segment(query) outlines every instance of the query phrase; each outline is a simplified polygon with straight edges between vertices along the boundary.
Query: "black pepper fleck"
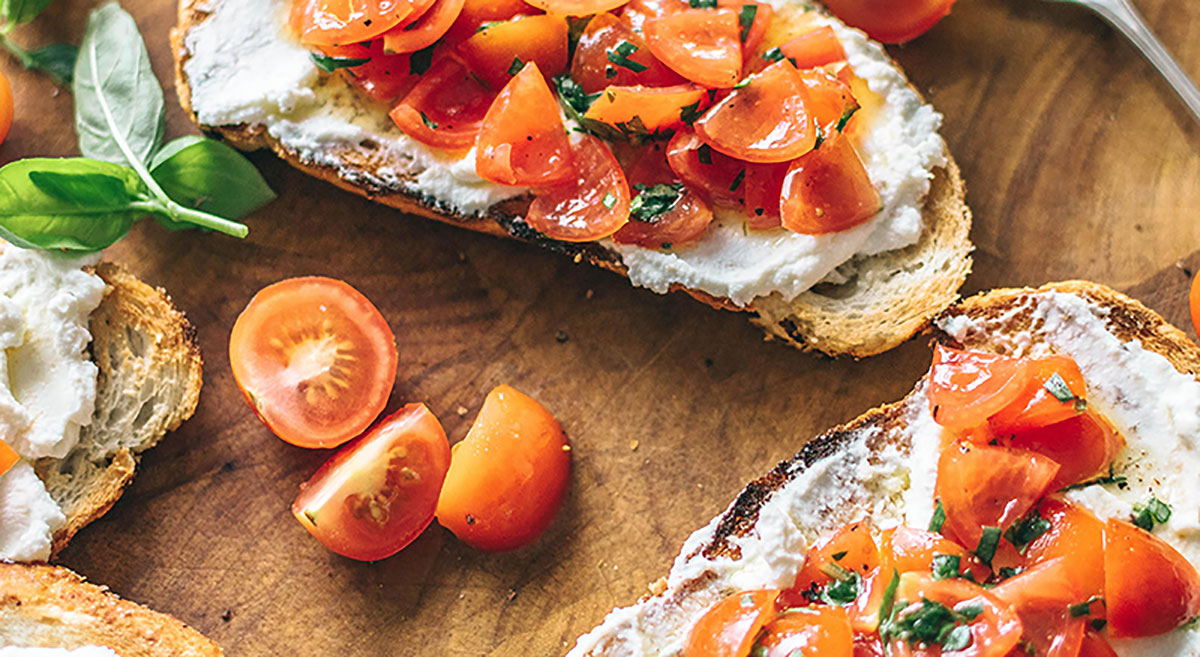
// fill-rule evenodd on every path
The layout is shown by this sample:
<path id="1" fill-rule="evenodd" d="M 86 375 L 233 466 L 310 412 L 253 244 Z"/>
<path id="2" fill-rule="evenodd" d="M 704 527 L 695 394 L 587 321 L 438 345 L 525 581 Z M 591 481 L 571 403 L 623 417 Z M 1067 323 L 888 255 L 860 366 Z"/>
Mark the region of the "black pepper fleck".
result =
<path id="1" fill-rule="evenodd" d="M 563 330 L 559 330 L 556 335 L 555 338 L 558 343 L 563 344 L 569 341 L 569 337 L 567 333 Z"/>

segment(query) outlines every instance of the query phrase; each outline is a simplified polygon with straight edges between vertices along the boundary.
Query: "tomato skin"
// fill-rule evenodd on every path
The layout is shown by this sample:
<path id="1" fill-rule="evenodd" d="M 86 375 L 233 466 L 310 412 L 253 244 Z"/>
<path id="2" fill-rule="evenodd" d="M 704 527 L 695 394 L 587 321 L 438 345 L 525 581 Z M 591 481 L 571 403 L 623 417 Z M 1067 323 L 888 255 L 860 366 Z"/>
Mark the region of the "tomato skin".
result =
<path id="1" fill-rule="evenodd" d="M 0 144 L 5 140 L 11 128 L 14 117 L 14 102 L 12 89 L 8 78 L 0 71 Z"/>
<path id="2" fill-rule="evenodd" d="M 432 45 L 445 36 L 460 14 L 464 5 L 464 0 L 436 0 L 435 4 L 417 20 L 410 24 L 400 24 L 383 34 L 384 51 L 391 53 L 412 53 Z"/>
<path id="3" fill-rule="evenodd" d="M 628 2 L 628 0 L 525 0 L 530 4 L 551 13 L 572 16 L 586 16 L 611 11 L 620 7 Z"/>
<path id="4" fill-rule="evenodd" d="M 854 641 L 849 618 L 846 611 L 841 607 L 823 606 L 791 609 L 771 620 L 764 628 L 765 633 L 757 644 L 763 651 L 754 653 L 763 657 L 789 657 L 793 655 L 819 655 L 823 657 L 853 657 Z"/>
<path id="5" fill-rule="evenodd" d="M 683 652 L 683 657 L 743 657 L 747 655 L 760 631 L 776 615 L 776 601 L 780 593 L 776 590 L 758 590 L 738 593 L 715 604 L 699 619 L 689 632 Z"/>
<path id="6" fill-rule="evenodd" d="M 1118 657 L 1116 653 L 1104 638 L 1094 631 L 1089 628 L 1085 633 L 1078 657 Z"/>
<path id="7" fill-rule="evenodd" d="M 810 590 L 814 587 L 824 587 L 835 579 L 822 570 L 828 568 L 831 564 L 864 577 L 872 571 L 880 566 L 880 553 L 871 534 L 871 527 L 868 521 L 860 521 L 845 526 L 827 538 L 814 544 L 806 553 L 804 565 L 798 574 L 794 587 L 801 591 Z"/>
<path id="8" fill-rule="evenodd" d="M 481 178 L 506 185 L 545 186 L 564 181 L 573 175 L 571 148 L 565 126 L 562 121 L 557 102 L 535 62 L 530 62 L 502 89 L 483 119 L 477 141 L 476 172 Z"/>
<path id="9" fill-rule="evenodd" d="M 376 0 L 294 0 L 289 17 L 290 26 L 298 35 L 301 42 L 309 45 L 322 46 L 348 45 L 374 39 L 396 26 L 413 13 L 412 2 L 405 0 L 383 3 Z"/>
<path id="10" fill-rule="evenodd" d="M 1147 637 L 1165 633 L 1200 615 L 1200 575 L 1192 564 L 1165 541 L 1129 523 L 1109 518 L 1105 528 L 1104 564 L 1105 568 L 1105 596 L 1109 629 L 1114 637 Z"/>
<path id="11" fill-rule="evenodd" d="M 1124 445 L 1124 439 L 1104 418 L 1094 411 L 1089 410 L 1072 418 L 1046 426 L 1020 432 L 1012 435 L 1010 443 L 1013 447 L 1030 450 L 1051 458 L 1060 464 L 1061 468 L 1050 485 L 1050 490 L 1057 490 L 1069 485 L 1082 482 L 1101 472 L 1112 463 L 1116 455 Z"/>
<path id="12" fill-rule="evenodd" d="M 20 459 L 19 454 L 6 442 L 0 439 L 0 477 L 13 467 Z"/>
<path id="13" fill-rule="evenodd" d="M 670 210 L 660 216 L 652 223 L 637 220 L 631 217 L 628 222 L 612 235 L 614 242 L 621 244 L 634 244 L 653 249 L 665 249 L 698 241 L 706 232 L 714 217 L 711 209 L 705 200 L 696 192 L 685 187 L 682 196 Z"/>
<path id="14" fill-rule="evenodd" d="M 997 435 L 1004 435 L 1041 427 L 1076 417 L 1081 412 L 1076 406 L 1076 399 L 1066 401 L 1059 400 L 1046 387 L 1047 382 L 1057 374 L 1077 399 L 1086 399 L 1087 389 L 1082 373 L 1073 359 L 1065 356 L 1050 356 L 1022 361 L 1023 365 L 1031 370 L 1018 398 L 988 419 L 989 425 Z"/>
<path id="15" fill-rule="evenodd" d="M 668 87 L 623 86 L 609 86 L 587 111 L 585 117 L 615 126 L 638 119 L 650 133 L 683 124 L 682 116 L 684 108 L 695 105 L 702 107 L 708 95 L 704 89 L 692 85 L 685 84 Z"/>
<path id="16" fill-rule="evenodd" d="M 739 39 L 743 34 L 742 45 L 743 60 L 748 60 L 757 54 L 773 18 L 773 7 L 767 3 L 754 0 L 718 0 L 718 7 L 738 12 L 739 18 Z M 746 6 L 754 6 L 754 19 L 748 30 L 740 24 L 741 13 Z"/>
<path id="17" fill-rule="evenodd" d="M 735 90 L 715 105 L 695 123 L 696 134 L 715 150 L 731 157 L 749 162 L 764 163 L 788 162 L 812 150 L 816 142 L 816 130 L 805 103 L 806 87 L 798 71 L 786 61 L 773 64 L 751 78 L 749 84 Z"/>
<path id="18" fill-rule="evenodd" d="M 952 653 L 955 657 L 1006 657 L 1019 642 L 1022 634 L 1022 624 L 1016 612 L 990 592 L 975 584 L 962 579 L 933 580 L 929 575 L 912 572 L 901 575 L 896 594 L 896 606 L 902 619 L 908 608 L 901 603 L 928 599 L 942 604 L 953 609 L 962 604 L 980 604 L 984 611 L 969 624 L 972 640 L 968 648 Z M 942 653 L 940 645 L 927 646 L 909 644 L 896 637 L 890 644 L 890 654 L 918 657 L 939 657 Z"/>
<path id="19" fill-rule="evenodd" d="M 949 13 L 955 0 L 831 0 L 825 4 L 833 14 L 848 24 L 863 30 L 872 38 L 883 43 L 893 44 L 906 42 L 922 34 Z"/>
<path id="20" fill-rule="evenodd" d="M 794 232 L 813 235 L 845 231 L 863 224 L 877 214 L 882 206 L 879 196 L 872 183 L 860 158 L 848 139 L 835 138 L 797 159 L 789 169 L 783 185 L 781 213 L 783 227 Z"/>
<path id="21" fill-rule="evenodd" d="M 688 80 L 709 88 L 720 89 L 732 88 L 739 82 L 742 68 L 742 47 L 737 12 L 729 9 L 689 9 L 669 13 L 663 16 L 646 20 L 644 27 L 645 40 L 652 54 L 669 68 Z"/>
<path id="22" fill-rule="evenodd" d="M 938 534 L 914 528 L 901 526 L 884 532 L 880 549 L 882 560 L 882 568 L 884 572 L 913 572 L 930 573 L 936 555 L 960 556 L 960 574 L 970 574 L 976 582 L 985 582 L 991 574 L 990 569 L 979 561 L 969 550 L 955 542 Z"/>
<path id="23" fill-rule="evenodd" d="M 1105 524 L 1090 512 L 1078 506 L 1051 498 L 1043 501 L 1039 506 L 1038 513 L 1050 523 L 1050 529 L 1033 541 L 1026 549 L 1024 556 L 1026 564 L 1036 564 L 1055 559 L 1061 559 L 1071 584 L 1084 600 L 1104 594 L 1104 534 Z"/>
<path id="24" fill-rule="evenodd" d="M 467 437 L 453 447 L 451 463 L 437 505 L 437 521 L 470 546 L 490 552 L 511 551 L 532 543 L 550 526 L 561 505 L 569 483 L 570 455 L 566 435 L 558 421 L 539 403 L 507 385 L 501 385 L 489 393 Z"/>
<path id="25" fill-rule="evenodd" d="M 485 117 L 492 105 L 495 94 L 484 86 L 459 63 L 447 56 L 435 61 L 417 84 L 390 112 L 390 117 L 405 134 L 419 142 L 436 148 L 465 151 L 474 145 Z"/>
<path id="26" fill-rule="evenodd" d="M 531 227 L 553 239 L 571 242 L 593 241 L 613 234 L 629 221 L 632 196 L 624 173 L 608 146 L 592 135 L 582 135 L 572 148 L 575 171 L 572 180 L 558 185 L 537 190 L 525 220 Z"/>
<path id="27" fill-rule="evenodd" d="M 340 69 L 339 72 L 345 76 L 357 87 L 372 98 L 388 101 L 405 94 L 412 89 L 420 79 L 420 75 L 414 75 L 411 70 L 411 57 L 407 55 L 392 55 L 384 53 L 382 40 L 376 39 L 367 44 L 354 44 L 346 46 L 329 46 L 320 48 L 326 55 L 343 58 L 370 59 L 365 63 L 359 66 Z"/>
<path id="28" fill-rule="evenodd" d="M 411 404 L 382 421 L 357 440 L 343 448 L 331 458 L 303 485 L 292 507 L 293 514 L 302 525 L 329 549 L 344 556 L 361 561 L 376 561 L 393 555 L 415 540 L 433 520 L 440 490 L 450 464 L 450 447 L 440 423 L 423 404 Z"/>
<path id="29" fill-rule="evenodd" d="M 364 295 L 340 280 L 318 277 L 286 279 L 260 290 L 239 316 L 231 332 L 229 352 L 232 373 L 252 410 L 269 429 L 284 441 L 301 447 L 328 448 L 339 446 L 362 433 L 383 410 L 395 380 L 398 356 L 394 334 L 376 307 Z"/>
<path id="30" fill-rule="evenodd" d="M 693 130 L 680 129 L 667 146 L 667 162 L 680 180 L 706 197 L 713 206 L 744 211 L 750 219 L 751 227 L 768 228 L 778 224 L 780 191 L 787 164 L 750 164 L 725 155 L 706 145 Z"/>
<path id="31" fill-rule="evenodd" d="M 935 348 L 929 379 L 929 401 L 934 420 L 944 427 L 959 429 L 971 428 L 984 423 L 991 417 L 1014 402 L 1026 386 L 1032 373 L 1030 369 L 1022 366 L 1019 360 L 999 355 L 955 349 L 939 344 Z"/>
<path id="32" fill-rule="evenodd" d="M 1083 638 L 1087 617 L 1072 617 L 1070 606 L 1089 600 L 1073 584 L 1073 579 L 1064 559 L 1060 558 L 1040 563 L 1004 581 L 991 590 L 996 597 L 1011 605 L 1021 619 L 1025 640 L 1036 650 L 1035 654 L 1041 657 L 1077 657 Z"/>
<path id="33" fill-rule="evenodd" d="M 588 93 L 596 93 L 610 86 L 629 86 L 666 87 L 685 83 L 684 78 L 668 68 L 652 54 L 641 34 L 634 31 L 627 23 L 608 13 L 602 13 L 593 17 L 581 35 L 571 65 L 571 77 Z M 628 42 L 637 48 L 628 58 L 638 69 L 645 66 L 645 70 L 634 70 L 626 66 L 617 66 L 608 59 L 621 42 Z"/>
<path id="34" fill-rule="evenodd" d="M 445 36 L 444 41 L 451 45 L 459 44 L 476 34 L 481 27 L 488 23 L 500 21 L 507 21 L 518 16 L 536 15 L 538 11 L 523 0 L 466 0 L 458 17 Z"/>
<path id="35" fill-rule="evenodd" d="M 786 58 L 794 62 L 797 69 L 806 69 L 819 67 L 838 62 L 845 61 L 847 57 L 843 46 L 832 27 L 825 26 L 803 34 L 780 46 L 780 50 Z"/>
<path id="36" fill-rule="evenodd" d="M 1189 304 L 1194 330 L 1200 334 L 1200 272 L 1197 272 L 1190 289 L 1189 298 Z"/>
<path id="37" fill-rule="evenodd" d="M 457 51 L 467 65 L 494 88 L 501 89 L 515 76 L 510 72 L 516 60 L 527 63 L 535 63 L 540 71 L 548 77 L 553 77 L 566 69 L 568 49 L 568 24 L 563 16 L 539 15 L 520 17 L 485 27 L 457 46 Z"/>

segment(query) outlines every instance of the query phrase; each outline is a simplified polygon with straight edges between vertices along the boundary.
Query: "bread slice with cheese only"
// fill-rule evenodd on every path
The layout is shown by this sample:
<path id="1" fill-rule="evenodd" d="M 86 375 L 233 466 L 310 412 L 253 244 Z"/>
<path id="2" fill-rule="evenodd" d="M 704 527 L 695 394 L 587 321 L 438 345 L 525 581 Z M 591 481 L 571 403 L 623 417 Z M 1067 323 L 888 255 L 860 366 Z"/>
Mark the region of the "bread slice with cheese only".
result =
<path id="1" fill-rule="evenodd" d="M 218 657 L 223 654 L 216 644 L 193 629 L 172 617 L 126 600 L 64 568 L 42 565 L 0 564 L 0 657 L 159 657 Z"/>
<path id="2" fill-rule="evenodd" d="M 0 340 L 5 348 L 0 370 L 6 375 L 0 388 L 0 424 L 4 425 L 5 439 L 23 458 L 0 478 L 0 561 L 44 561 L 61 551 L 81 528 L 104 514 L 115 503 L 133 477 L 140 455 L 194 413 L 200 395 L 202 362 L 193 329 L 165 292 L 143 283 L 119 265 L 97 261 L 98 257 L 74 258 L 0 244 Z"/>
<path id="3" fill-rule="evenodd" d="M 803 235 L 782 229 L 747 230 L 748 213 L 722 211 L 698 243 L 655 249 L 614 243 L 610 238 L 584 243 L 559 242 L 542 235 L 524 221 L 532 198 L 527 189 L 493 184 L 476 176 L 474 152 L 449 155 L 411 140 L 388 118 L 389 104 L 367 98 L 341 75 L 322 73 L 286 26 L 291 0 L 180 0 L 178 25 L 172 34 L 178 95 L 184 108 L 205 131 L 215 132 L 242 149 L 268 148 L 304 172 L 396 209 L 485 233 L 524 240 L 629 277 L 632 283 L 662 293 L 679 289 L 714 307 L 744 312 L 771 337 L 805 350 L 862 357 L 880 353 L 906 340 L 954 300 L 971 267 L 969 233 L 971 218 L 958 168 L 937 132 L 942 119 L 921 97 L 879 44 L 801 0 L 770 0 L 775 19 L 764 46 L 783 41 L 801 25 L 832 27 L 847 53 L 848 62 L 879 99 L 857 148 L 883 204 L 880 213 L 858 228 L 822 235 Z"/>
<path id="4" fill-rule="evenodd" d="M 904 400 L 877 408 L 806 443 L 796 455 L 748 486 L 725 512 L 687 539 L 668 576 L 651 586 L 651 594 L 629 607 L 616 609 L 595 630 L 579 638 L 568 657 L 679 655 L 691 627 L 713 604 L 740 591 L 792 587 L 809 546 L 849 523 L 868 518 L 877 530 L 895 526 L 929 527 L 934 511 L 934 491 L 942 432 L 932 419 L 924 378 Z M 1000 289 L 965 300 L 936 318 L 932 332 L 936 339 L 971 350 L 1019 356 L 1066 355 L 1076 360 L 1088 384 L 1087 406 L 1097 410 L 1123 434 L 1127 445 L 1115 456 L 1115 471 L 1128 479 L 1123 486 L 1091 486 L 1065 494 L 1067 499 L 1104 518 L 1129 519 L 1134 505 L 1154 496 L 1173 507 L 1171 519 L 1154 532 L 1194 564 L 1200 564 L 1200 501 L 1195 478 L 1200 465 L 1200 349 L 1181 332 L 1140 303 L 1101 285 L 1068 281 L 1035 289 Z M 1156 637 L 1110 641 L 1120 657 L 1200 656 L 1200 632 L 1180 629 Z"/>

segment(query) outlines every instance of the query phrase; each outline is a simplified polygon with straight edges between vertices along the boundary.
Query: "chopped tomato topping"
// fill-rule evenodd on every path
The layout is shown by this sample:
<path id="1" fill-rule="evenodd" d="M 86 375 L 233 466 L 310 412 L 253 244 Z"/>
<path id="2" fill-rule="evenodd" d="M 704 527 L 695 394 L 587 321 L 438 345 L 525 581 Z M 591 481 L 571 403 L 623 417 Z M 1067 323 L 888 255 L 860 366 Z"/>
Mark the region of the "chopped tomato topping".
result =
<path id="1" fill-rule="evenodd" d="M 1022 624 L 1015 611 L 994 595 L 980 586 L 962 579 L 935 580 L 929 575 L 913 572 L 902 574 L 896 591 L 894 623 L 900 626 L 892 632 L 891 654 L 918 657 L 937 657 L 943 654 L 941 643 L 922 641 L 931 629 L 929 621 L 940 617 L 943 622 L 931 626 L 935 631 L 941 629 L 949 633 L 946 623 L 968 628 L 969 638 L 966 647 L 948 653 L 958 657 L 1005 657 L 1020 641 L 1022 634 Z M 936 604 L 952 613 L 952 622 Z M 926 623 L 917 623 L 920 618 L 927 619 Z"/>
<path id="2" fill-rule="evenodd" d="M 888 587 L 894 577 L 898 577 L 895 571 L 881 566 L 874 569 L 861 580 L 861 590 L 859 595 L 853 602 L 846 606 L 849 615 L 852 628 L 856 633 L 869 633 L 876 632 L 879 626 L 880 618 L 880 609 L 886 595 Z"/>
<path id="3" fill-rule="evenodd" d="M 1032 371 L 1018 359 L 992 354 L 959 350 L 939 344 L 935 347 L 932 367 L 930 372 L 928 397 L 934 420 L 942 426 L 961 429 L 977 426 L 1015 401 L 1026 387 Z"/>
<path id="4" fill-rule="evenodd" d="M 979 561 L 969 550 L 951 540 L 933 532 L 903 526 L 883 532 L 880 550 L 882 557 L 882 568 L 884 572 L 916 572 L 929 573 L 933 571 L 935 562 L 946 557 L 958 557 L 958 574 L 971 577 L 975 582 L 984 583 L 991 574 L 990 569 Z"/>
<path id="5" fill-rule="evenodd" d="M 749 218 L 747 225 L 751 228 L 764 229 L 779 226 L 779 199 L 788 164 L 753 164 L 744 162 L 718 152 L 704 143 L 694 131 L 680 129 L 668 144 L 667 158 L 671 168 L 686 185 L 701 192 L 714 206 L 745 211 Z"/>
<path id="6" fill-rule="evenodd" d="M 568 27 L 566 19 L 562 16 L 540 15 L 520 17 L 507 21 L 490 24 L 459 45 L 457 49 L 464 62 L 487 83 L 498 89 L 502 88 L 528 63 L 534 63 L 545 76 L 552 77 L 564 71 L 567 66 L 568 42 Z"/>
<path id="7" fill-rule="evenodd" d="M 819 655 L 823 657 L 853 657 L 854 643 L 849 617 L 843 608 L 830 606 L 790 609 L 771 620 L 765 627 L 753 650 L 754 655 L 764 657 L 789 657 L 795 655 Z"/>
<path id="8" fill-rule="evenodd" d="M 628 24 L 611 14 L 603 13 L 592 18 L 581 35 L 571 65 L 572 78 L 588 93 L 598 92 L 610 86 L 635 86 L 662 87 L 685 83 L 684 79 L 659 61 L 651 52 L 642 36 L 633 30 Z"/>
<path id="9" fill-rule="evenodd" d="M 1040 657 L 1076 657 L 1080 649 L 1087 619 L 1085 615 L 1077 615 L 1072 612 L 1072 606 L 1085 602 L 1089 599 L 1074 587 L 1069 567 L 1063 559 L 1054 559 L 1037 565 L 1006 580 L 990 590 L 992 594 L 1012 606 L 1020 618 L 1025 642 Z"/>
<path id="10" fill-rule="evenodd" d="M 1124 439 L 1104 418 L 1094 411 L 1090 410 L 1066 420 L 1053 424 L 1012 434 L 1010 444 L 1014 447 L 1031 450 L 1055 460 L 1062 466 L 1050 486 L 1053 491 L 1069 485 L 1082 482 L 1106 469 L 1124 445 Z"/>
<path id="11" fill-rule="evenodd" d="M 684 657 L 719 657 L 744 656 L 748 654 L 763 627 L 776 615 L 776 601 L 780 592 L 773 590 L 759 590 L 740 593 L 716 603 L 699 619 L 689 632 L 683 653 Z"/>
<path id="12" fill-rule="evenodd" d="M 780 46 L 781 54 L 793 63 L 798 69 L 806 69 L 820 67 L 846 60 L 846 54 L 843 46 L 832 27 L 824 26 L 801 35 Z"/>
<path id="13" fill-rule="evenodd" d="M 789 168 L 783 185 L 781 211 L 783 226 L 791 231 L 804 234 L 821 234 L 845 231 L 863 224 L 878 213 L 881 207 L 881 201 L 855 148 L 848 139 L 832 139 L 797 159 Z"/>
<path id="14" fill-rule="evenodd" d="M 464 5 L 464 0 L 436 0 L 435 4 L 417 20 L 411 24 L 395 26 L 383 35 L 384 51 L 391 53 L 411 53 L 433 45 L 447 33 L 460 14 Z"/>
<path id="15" fill-rule="evenodd" d="M 410 55 L 388 55 L 383 50 L 382 40 L 376 39 L 366 44 L 354 44 L 346 46 L 332 46 L 320 47 L 325 54 L 334 57 L 352 59 L 367 59 L 362 65 L 339 69 L 341 73 L 348 77 L 351 82 L 369 96 L 381 100 L 392 100 L 407 93 L 420 79 L 420 75 L 414 73 Z"/>
<path id="16" fill-rule="evenodd" d="M 827 538 L 813 545 L 806 554 L 804 564 L 796 579 L 795 588 L 801 591 L 813 591 L 841 578 L 842 573 L 854 573 L 863 577 L 880 566 L 880 553 L 871 534 L 871 526 L 867 521 L 850 523 Z"/>
<path id="17" fill-rule="evenodd" d="M 749 83 L 735 90 L 719 102 L 695 123 L 696 133 L 714 149 L 731 157 L 750 162 L 769 163 L 790 161 L 810 151 L 816 143 L 817 133 L 806 106 L 807 88 L 798 71 L 789 62 L 778 62 L 750 78 Z"/>
<path id="18" fill-rule="evenodd" d="M 1080 414 L 1085 405 L 1087 390 L 1082 373 L 1073 359 L 1065 356 L 1049 356 L 1042 358 L 1022 360 L 1022 364 L 1030 370 L 1030 375 L 1023 380 L 1024 386 L 1019 397 L 1007 406 L 994 414 L 988 421 L 994 432 L 1001 436 L 1048 425 L 1072 418 Z"/>
<path id="19" fill-rule="evenodd" d="M 517 16 L 532 15 L 538 11 L 523 0 L 465 0 L 463 7 L 454 23 L 444 37 L 444 41 L 452 45 L 461 43 L 474 35 L 485 25 L 492 22 L 507 21 Z"/>
<path id="20" fill-rule="evenodd" d="M 12 468 L 20 459 L 19 454 L 6 442 L 0 439 L 0 475 L 2 475 Z"/>
<path id="21" fill-rule="evenodd" d="M 623 20 L 639 33 L 644 30 L 645 21 L 650 18 L 657 18 L 676 11 L 690 7 L 688 0 L 631 0 L 622 10 L 620 15 Z"/>
<path id="22" fill-rule="evenodd" d="M 1059 469 L 1059 465 L 1051 459 L 1030 451 L 973 444 L 959 441 L 942 450 L 937 469 L 936 496 L 943 505 L 946 517 L 943 533 L 979 554 L 980 540 L 987 526 L 1003 532 L 1015 521 L 1025 516 L 1037 501 L 1045 494 Z M 982 556 L 986 563 L 991 557 Z"/>
<path id="23" fill-rule="evenodd" d="M 529 4 L 544 10 L 549 13 L 572 16 L 586 16 L 610 11 L 618 8 L 627 3 L 629 0 L 526 0 Z"/>
<path id="24" fill-rule="evenodd" d="M 718 0 L 718 7 L 732 10 L 737 12 L 742 47 L 743 59 L 748 60 L 758 52 L 770 25 L 773 14 L 773 8 L 769 3 L 752 0 Z"/>
<path id="25" fill-rule="evenodd" d="M 848 83 L 822 69 L 810 69 L 799 72 L 799 78 L 803 81 L 806 92 L 804 102 L 809 115 L 818 128 L 818 148 L 838 138 L 851 118 L 859 110 L 859 105 Z"/>
<path id="26" fill-rule="evenodd" d="M 586 117 L 618 127 L 636 122 L 651 133 L 683 124 L 683 114 L 688 108 L 697 113 L 709 94 L 703 89 L 693 85 L 685 84 L 668 87 L 620 86 L 610 86 L 600 95 L 587 111 Z"/>
<path id="27" fill-rule="evenodd" d="M 397 0 L 386 2 L 375 0 L 294 0 L 289 18 L 292 29 L 296 31 L 302 43 L 318 46 L 330 46 L 347 45 L 367 41 L 377 37 L 398 25 L 413 12 L 413 3 L 408 0 Z"/>
<path id="28" fill-rule="evenodd" d="M 739 81 L 742 68 L 741 30 L 738 12 L 726 9 L 685 9 L 647 20 L 644 25 L 645 38 L 651 52 L 668 67 L 688 80 L 710 88 L 733 88 Z"/>
<path id="29" fill-rule="evenodd" d="M 525 221 L 536 230 L 553 239 L 575 242 L 596 240 L 613 234 L 627 223 L 630 213 L 631 193 L 625 175 L 609 148 L 601 141 L 591 135 L 583 135 L 572 147 L 574 172 L 572 181 L 537 191 Z"/>
<path id="30" fill-rule="evenodd" d="M 1200 574 L 1186 558 L 1163 540 L 1129 523 L 1110 518 L 1105 529 L 1104 565 L 1105 569 L 1105 598 L 1107 609 L 1108 626 L 1115 637 L 1142 637 L 1159 635 L 1175 629 L 1200 615 Z"/>
<path id="31" fill-rule="evenodd" d="M 1039 515 L 1049 522 L 1049 528 L 1027 546 L 1024 557 L 1027 563 L 1035 564 L 1055 559 L 1060 559 L 1073 588 L 1085 599 L 1104 594 L 1104 523 L 1087 510 L 1069 503 L 1048 498 L 1040 504 L 1038 510 Z M 1102 616 L 1102 607 L 1096 605 L 1096 611 Z"/>
<path id="32" fill-rule="evenodd" d="M 438 148 L 465 150 L 474 145 L 484 119 L 496 96 L 463 66 L 451 58 L 445 57 L 435 62 L 418 83 L 390 113 L 390 117 L 405 134 L 421 143 Z"/>
<path id="33" fill-rule="evenodd" d="M 502 90 L 483 120 L 477 143 L 476 173 L 482 178 L 507 185 L 544 186 L 564 181 L 574 175 L 571 159 L 571 146 L 554 97 L 536 63 L 530 62 Z"/>
<path id="34" fill-rule="evenodd" d="M 919 36 L 948 14 L 955 0 L 829 0 L 823 4 L 835 15 L 848 24 L 863 30 L 872 38 L 883 43 L 903 43 Z"/>
<path id="35" fill-rule="evenodd" d="M 704 235 L 713 218 L 713 213 L 707 202 L 696 192 L 685 187 L 681 191 L 678 199 L 669 210 L 650 221 L 643 221 L 635 216 L 613 235 L 613 241 L 622 244 L 634 244 L 653 249 L 669 249 L 675 246 L 697 241 Z"/>

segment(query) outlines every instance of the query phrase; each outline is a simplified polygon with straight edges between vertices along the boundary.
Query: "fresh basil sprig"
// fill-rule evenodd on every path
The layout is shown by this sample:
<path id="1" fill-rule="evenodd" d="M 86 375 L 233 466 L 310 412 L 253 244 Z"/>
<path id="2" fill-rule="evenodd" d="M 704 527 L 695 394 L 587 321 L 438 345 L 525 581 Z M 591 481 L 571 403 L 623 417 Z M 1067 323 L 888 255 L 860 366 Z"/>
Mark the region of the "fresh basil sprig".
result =
<path id="1" fill-rule="evenodd" d="M 40 70 L 46 73 L 59 84 L 70 84 L 77 50 L 74 46 L 63 43 L 54 43 L 32 50 L 25 49 L 11 39 L 10 34 L 17 25 L 30 22 L 46 9 L 52 0 L 0 0 L 0 46 L 14 56 L 26 69 Z"/>

